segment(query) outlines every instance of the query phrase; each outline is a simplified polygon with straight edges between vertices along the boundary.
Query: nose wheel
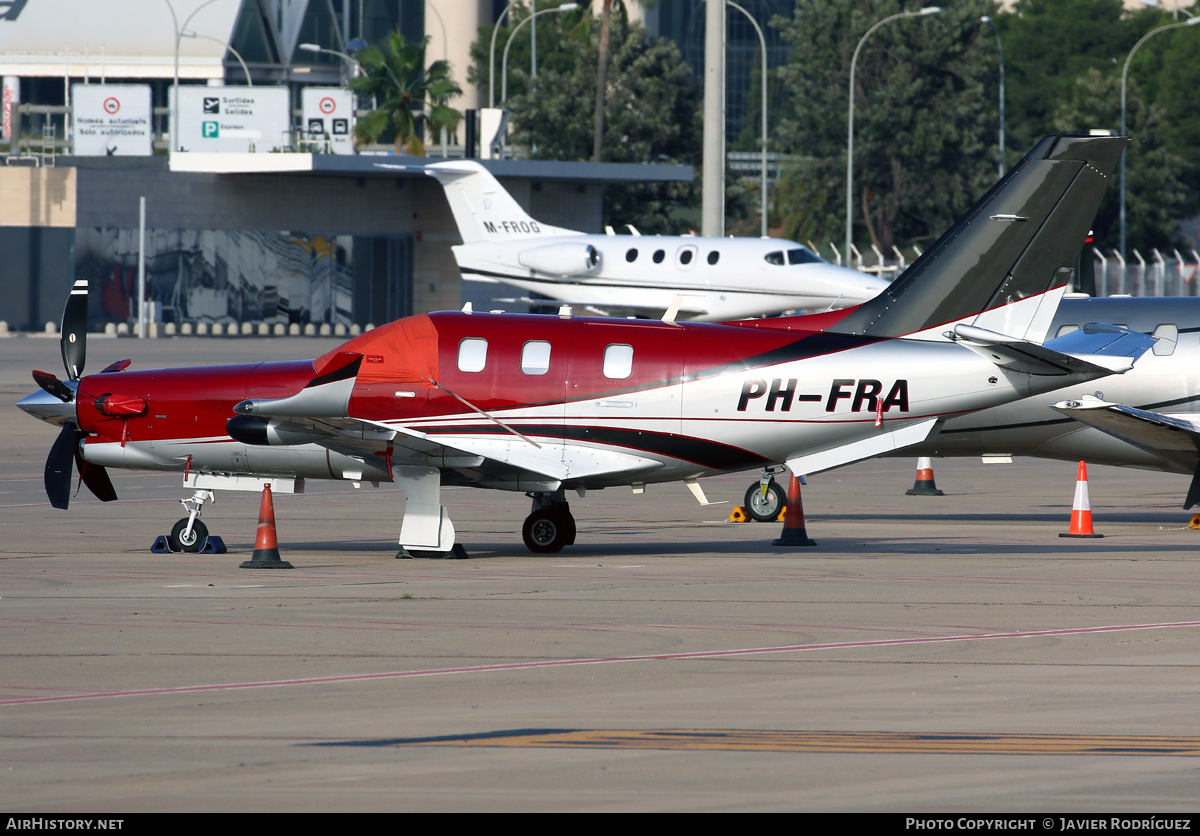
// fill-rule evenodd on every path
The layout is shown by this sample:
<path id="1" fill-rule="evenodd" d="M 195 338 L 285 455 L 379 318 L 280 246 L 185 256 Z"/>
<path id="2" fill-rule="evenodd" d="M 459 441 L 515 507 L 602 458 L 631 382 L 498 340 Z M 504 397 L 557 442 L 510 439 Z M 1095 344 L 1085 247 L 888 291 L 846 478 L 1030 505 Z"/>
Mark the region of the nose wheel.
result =
<path id="1" fill-rule="evenodd" d="M 524 543 L 532 552 L 541 554 L 556 553 L 575 542 L 577 530 L 575 521 L 561 491 L 554 494 L 536 493 L 529 494 L 533 500 L 533 511 L 524 521 L 522 532 Z"/>
<path id="2" fill-rule="evenodd" d="M 192 520 L 185 517 L 175 523 L 169 536 L 169 543 L 173 551 L 194 553 L 199 552 L 203 543 L 208 536 L 207 526 L 199 520 Z"/>

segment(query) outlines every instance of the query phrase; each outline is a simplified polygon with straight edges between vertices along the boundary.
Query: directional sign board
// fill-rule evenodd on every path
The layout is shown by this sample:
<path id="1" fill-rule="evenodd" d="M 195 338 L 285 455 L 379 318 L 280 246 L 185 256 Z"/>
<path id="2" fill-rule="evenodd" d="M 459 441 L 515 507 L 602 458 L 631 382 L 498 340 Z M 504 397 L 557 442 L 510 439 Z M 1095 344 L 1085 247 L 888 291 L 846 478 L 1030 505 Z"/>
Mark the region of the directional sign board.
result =
<path id="1" fill-rule="evenodd" d="M 74 154 L 82 156 L 147 156 L 152 153 L 151 106 L 151 94 L 149 85 L 107 85 L 76 84 L 71 87 Z"/>
<path id="2" fill-rule="evenodd" d="M 306 87 L 301 91 L 302 114 L 304 130 L 309 141 L 328 142 L 330 151 L 335 154 L 354 154 L 354 94 L 345 88 L 323 87 Z"/>
<path id="3" fill-rule="evenodd" d="M 177 142 L 182 150 L 190 152 L 253 152 L 264 153 L 281 150 L 289 141 L 290 127 L 289 114 L 289 91 L 286 87 L 213 86 L 181 86 L 179 90 Z"/>

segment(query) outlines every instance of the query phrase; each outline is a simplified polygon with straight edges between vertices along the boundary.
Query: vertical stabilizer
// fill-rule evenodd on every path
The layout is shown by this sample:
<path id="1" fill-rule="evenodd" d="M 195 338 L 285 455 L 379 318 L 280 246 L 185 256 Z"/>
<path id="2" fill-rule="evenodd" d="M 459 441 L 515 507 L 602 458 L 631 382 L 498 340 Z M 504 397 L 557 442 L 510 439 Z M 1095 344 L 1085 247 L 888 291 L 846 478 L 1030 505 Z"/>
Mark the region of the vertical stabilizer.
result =
<path id="1" fill-rule="evenodd" d="M 477 162 L 469 160 L 460 160 L 433 164 L 425 167 L 425 172 L 439 181 L 443 187 L 464 244 L 554 235 L 577 235 L 582 233 L 541 223 L 530 217 L 487 169 Z"/>
<path id="2" fill-rule="evenodd" d="M 840 320 L 830 330 L 881 337 L 905 336 L 937 340 L 957 323 L 969 324 L 1021 339 L 1042 342 L 1113 173 L 1125 143 L 1124 137 L 1052 136 L 1042 140 L 887 289 Z"/>

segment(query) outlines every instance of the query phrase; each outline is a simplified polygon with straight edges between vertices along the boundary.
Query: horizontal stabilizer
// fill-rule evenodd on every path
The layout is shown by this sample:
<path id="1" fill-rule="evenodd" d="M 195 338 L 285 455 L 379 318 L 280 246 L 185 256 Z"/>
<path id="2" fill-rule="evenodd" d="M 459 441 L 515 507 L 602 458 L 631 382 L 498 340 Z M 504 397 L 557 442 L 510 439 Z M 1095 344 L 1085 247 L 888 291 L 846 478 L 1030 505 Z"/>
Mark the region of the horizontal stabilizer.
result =
<path id="1" fill-rule="evenodd" d="M 890 432 L 877 431 L 860 439 L 822 451 L 788 458 L 786 463 L 793 473 L 808 475 L 843 466 L 865 459 L 889 454 L 896 450 L 924 441 L 932 434 L 939 419 L 930 418 Z"/>
<path id="2" fill-rule="evenodd" d="M 1139 357 L 1154 344 L 1156 338 L 1115 326 L 1093 323 L 1069 334 L 1041 345 L 974 326 L 959 324 L 945 336 L 1007 370 L 1034 375 L 1071 375 L 1098 376 L 1128 371 Z"/>

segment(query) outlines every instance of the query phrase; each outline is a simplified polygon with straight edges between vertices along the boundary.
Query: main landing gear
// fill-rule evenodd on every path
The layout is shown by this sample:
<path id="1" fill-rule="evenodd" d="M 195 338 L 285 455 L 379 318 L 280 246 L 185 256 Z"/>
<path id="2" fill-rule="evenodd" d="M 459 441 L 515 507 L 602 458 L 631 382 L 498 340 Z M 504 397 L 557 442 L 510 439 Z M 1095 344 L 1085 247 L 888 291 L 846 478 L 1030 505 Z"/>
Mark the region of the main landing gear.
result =
<path id="1" fill-rule="evenodd" d="M 764 468 L 759 481 L 754 483 L 747 489 L 744 499 L 744 505 L 750 518 L 758 522 L 772 522 L 777 520 L 786 503 L 786 494 L 783 488 L 774 481 L 774 476 L 783 471 L 782 467 Z"/>
<path id="2" fill-rule="evenodd" d="M 557 553 L 565 546 L 574 544 L 577 532 L 576 524 L 562 490 L 551 493 L 545 492 L 533 492 L 526 494 L 532 498 L 532 512 L 524 521 L 522 532 L 524 542 L 531 551 L 537 553 Z"/>

